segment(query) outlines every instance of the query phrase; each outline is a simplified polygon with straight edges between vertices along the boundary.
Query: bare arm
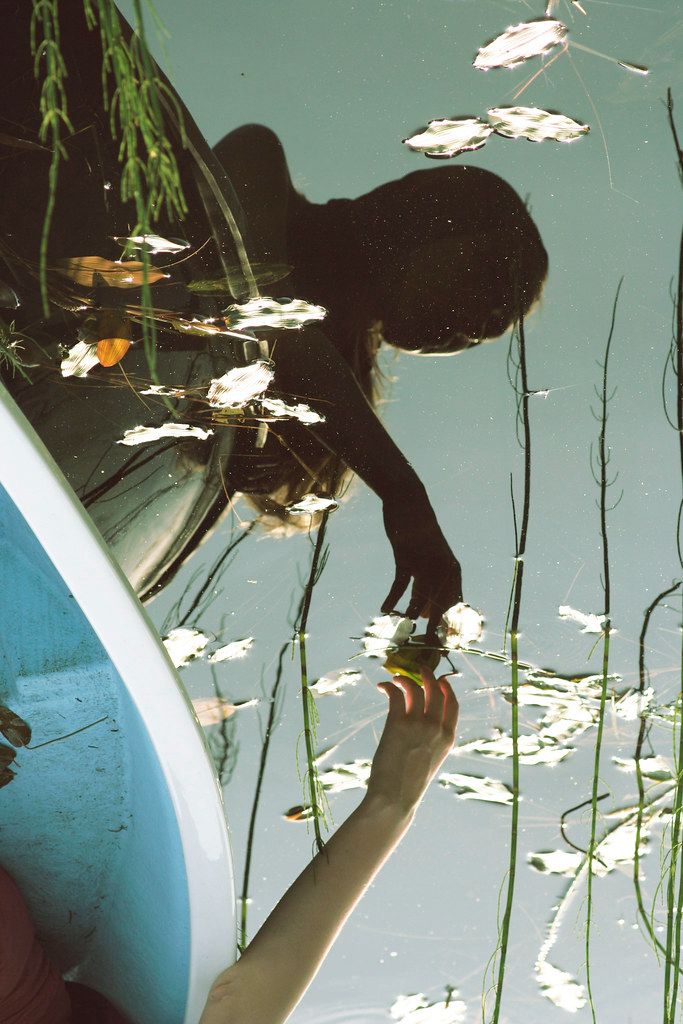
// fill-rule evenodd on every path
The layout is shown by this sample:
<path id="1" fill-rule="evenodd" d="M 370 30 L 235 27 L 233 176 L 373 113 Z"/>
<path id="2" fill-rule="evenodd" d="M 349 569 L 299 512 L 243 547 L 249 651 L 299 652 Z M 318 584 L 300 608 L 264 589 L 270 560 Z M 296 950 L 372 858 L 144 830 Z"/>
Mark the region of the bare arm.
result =
<path id="1" fill-rule="evenodd" d="M 421 797 L 453 744 L 458 710 L 457 701 L 445 677 L 436 681 L 431 673 L 424 672 L 425 690 L 406 678 L 381 685 L 390 698 L 389 714 L 374 760 L 366 797 L 287 891 L 238 962 L 221 974 L 213 984 L 200 1024 L 282 1024 L 304 994 L 350 913 L 409 827 Z"/>
<path id="2" fill-rule="evenodd" d="M 308 428 L 320 442 L 336 454 L 367 483 L 382 501 L 385 530 L 393 549 L 396 568 L 394 583 L 383 604 L 383 610 L 393 610 L 413 578 L 414 583 L 407 615 L 413 619 L 425 614 L 430 618 L 429 629 L 433 629 L 446 609 L 462 599 L 462 584 L 460 566 L 442 533 L 424 487 L 416 472 L 389 435 L 363 394 L 348 364 L 322 330 L 310 328 L 278 341 L 274 355 L 276 368 L 275 385 L 278 390 L 303 397 L 326 421 Z"/>

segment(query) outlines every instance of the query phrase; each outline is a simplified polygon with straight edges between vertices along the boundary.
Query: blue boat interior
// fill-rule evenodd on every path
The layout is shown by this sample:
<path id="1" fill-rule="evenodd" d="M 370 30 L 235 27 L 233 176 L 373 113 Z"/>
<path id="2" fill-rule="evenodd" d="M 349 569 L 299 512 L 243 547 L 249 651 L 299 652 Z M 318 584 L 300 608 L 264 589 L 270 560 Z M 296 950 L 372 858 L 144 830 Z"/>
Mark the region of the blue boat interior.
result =
<path id="1" fill-rule="evenodd" d="M 17 881 L 25 897 L 38 934 L 49 954 L 68 978 L 90 985 L 111 999 L 134 1024 L 183 1024 L 188 993 L 191 937 L 188 887 L 177 818 L 158 759 L 141 717 L 127 689 L 78 604 L 6 491 L 0 487 L 0 623 L 0 700 L 26 720 L 32 728 L 32 744 L 17 751 L 14 779 L 3 789 L 0 825 L 0 861 Z"/>

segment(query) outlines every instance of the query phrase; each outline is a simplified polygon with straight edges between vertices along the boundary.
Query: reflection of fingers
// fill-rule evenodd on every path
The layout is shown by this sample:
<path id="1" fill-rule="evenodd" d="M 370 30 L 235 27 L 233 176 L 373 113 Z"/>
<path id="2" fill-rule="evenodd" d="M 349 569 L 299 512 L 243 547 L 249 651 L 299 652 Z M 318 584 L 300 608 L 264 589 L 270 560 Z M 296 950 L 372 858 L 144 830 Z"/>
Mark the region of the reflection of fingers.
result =
<path id="1" fill-rule="evenodd" d="M 415 619 L 422 615 L 428 601 L 428 599 L 422 590 L 418 591 L 417 584 L 415 584 L 410 602 L 406 614 L 407 618 Z"/>
<path id="2" fill-rule="evenodd" d="M 384 613 L 392 612 L 408 586 L 412 575 L 408 572 L 402 571 L 397 571 L 393 584 L 386 598 L 381 607 L 381 611 Z"/>
<path id="3" fill-rule="evenodd" d="M 424 712 L 425 695 L 422 687 L 415 681 L 407 677 L 401 677 L 401 684 L 404 689 L 407 713 L 410 715 L 421 716 Z"/>

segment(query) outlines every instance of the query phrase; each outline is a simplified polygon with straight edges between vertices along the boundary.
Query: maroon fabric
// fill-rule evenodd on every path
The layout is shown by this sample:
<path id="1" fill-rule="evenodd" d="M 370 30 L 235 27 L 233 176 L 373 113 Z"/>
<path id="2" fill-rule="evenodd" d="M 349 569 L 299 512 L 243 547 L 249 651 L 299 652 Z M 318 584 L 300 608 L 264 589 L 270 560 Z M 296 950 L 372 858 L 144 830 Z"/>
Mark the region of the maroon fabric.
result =
<path id="1" fill-rule="evenodd" d="M 11 875 L 0 865 L 0 1024 L 128 1024 L 104 997 L 82 985 L 64 982 L 55 966 L 51 963 L 37 939 L 25 902 Z"/>

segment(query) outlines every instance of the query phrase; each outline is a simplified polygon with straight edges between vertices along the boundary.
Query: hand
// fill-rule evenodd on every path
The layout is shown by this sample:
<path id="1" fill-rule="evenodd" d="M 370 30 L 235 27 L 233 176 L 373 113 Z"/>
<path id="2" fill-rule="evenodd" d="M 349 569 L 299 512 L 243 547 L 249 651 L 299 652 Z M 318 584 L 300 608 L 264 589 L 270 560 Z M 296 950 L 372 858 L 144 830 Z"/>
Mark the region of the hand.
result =
<path id="1" fill-rule="evenodd" d="M 457 700 L 446 676 L 442 676 L 437 680 L 429 669 L 423 667 L 421 672 L 424 687 L 405 677 L 395 676 L 392 683 L 381 683 L 377 686 L 389 697 L 389 709 L 384 729 L 373 762 L 367 789 L 367 798 L 380 801 L 408 815 L 413 812 L 454 743 L 459 709 Z"/>
<path id="2" fill-rule="evenodd" d="M 383 509 L 385 529 L 393 549 L 396 567 L 395 579 L 382 607 L 382 612 L 392 612 L 413 578 L 414 582 L 406 616 L 413 619 L 419 616 L 428 618 L 427 636 L 433 635 L 440 618 L 447 609 L 462 600 L 462 579 L 460 565 L 450 549 L 441 531 L 427 499 L 416 505 L 385 501 Z"/>

